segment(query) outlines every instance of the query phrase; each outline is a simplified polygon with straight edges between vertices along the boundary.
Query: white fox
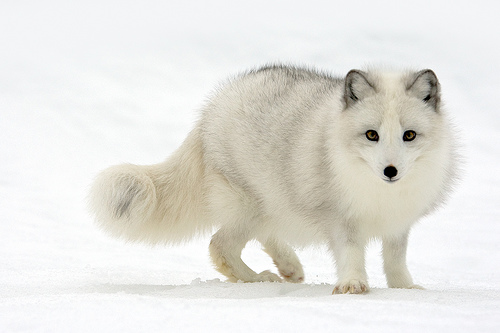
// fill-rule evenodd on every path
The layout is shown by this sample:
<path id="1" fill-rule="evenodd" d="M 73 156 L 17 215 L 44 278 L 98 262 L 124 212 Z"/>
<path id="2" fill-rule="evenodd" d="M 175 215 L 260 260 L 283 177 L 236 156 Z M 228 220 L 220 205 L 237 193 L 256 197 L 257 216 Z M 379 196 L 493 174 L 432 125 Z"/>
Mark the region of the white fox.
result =
<path id="1" fill-rule="evenodd" d="M 350 71 L 345 78 L 336 78 L 319 71 L 276 64 L 247 72 L 231 80 L 215 92 L 203 109 L 199 121 L 180 148 L 163 163 L 148 166 L 120 165 L 105 170 L 95 179 L 89 198 L 90 206 L 99 225 L 116 236 L 155 244 L 185 241 L 199 233 L 215 231 L 208 249 L 217 270 L 231 281 L 278 281 L 303 282 L 304 274 L 301 264 L 292 247 L 320 243 L 327 243 L 335 260 L 338 280 L 333 293 L 363 293 L 369 290 L 365 268 L 365 246 L 372 237 L 382 239 L 384 268 L 390 288 L 420 288 L 413 281 L 406 264 L 406 252 L 409 230 L 418 219 L 431 211 L 444 201 L 455 179 L 457 159 L 454 134 L 441 105 L 439 81 L 432 70 L 395 72 L 372 69 Z M 257 239 L 274 261 L 280 276 L 269 271 L 256 273 L 241 260 L 241 253 L 247 241 Z"/>

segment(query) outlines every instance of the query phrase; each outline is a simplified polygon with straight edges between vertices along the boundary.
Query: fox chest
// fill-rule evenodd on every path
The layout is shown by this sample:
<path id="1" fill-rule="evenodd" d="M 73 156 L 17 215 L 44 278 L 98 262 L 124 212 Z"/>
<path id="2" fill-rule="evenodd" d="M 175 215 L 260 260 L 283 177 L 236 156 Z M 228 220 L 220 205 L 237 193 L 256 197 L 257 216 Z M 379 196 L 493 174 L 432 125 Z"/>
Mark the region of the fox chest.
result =
<path id="1" fill-rule="evenodd" d="M 380 237 L 400 234 L 405 232 L 422 216 L 423 216 L 431 205 L 431 201 L 432 195 L 426 195 L 421 191 L 410 189 L 403 187 L 384 187 L 380 186 L 364 191 L 353 191 L 347 198 L 340 207 L 343 216 L 357 224 L 358 228 L 367 238 L 372 237 Z"/>

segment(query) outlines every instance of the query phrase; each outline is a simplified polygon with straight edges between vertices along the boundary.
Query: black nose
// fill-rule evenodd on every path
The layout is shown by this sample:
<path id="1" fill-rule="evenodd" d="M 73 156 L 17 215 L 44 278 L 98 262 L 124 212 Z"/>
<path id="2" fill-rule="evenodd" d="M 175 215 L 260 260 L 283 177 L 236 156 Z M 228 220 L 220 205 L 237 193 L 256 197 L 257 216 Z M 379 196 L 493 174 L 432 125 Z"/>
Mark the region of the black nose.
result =
<path id="1" fill-rule="evenodd" d="M 396 168 L 392 165 L 387 167 L 384 170 L 384 175 L 389 178 L 392 178 L 396 176 L 398 172 Z"/>

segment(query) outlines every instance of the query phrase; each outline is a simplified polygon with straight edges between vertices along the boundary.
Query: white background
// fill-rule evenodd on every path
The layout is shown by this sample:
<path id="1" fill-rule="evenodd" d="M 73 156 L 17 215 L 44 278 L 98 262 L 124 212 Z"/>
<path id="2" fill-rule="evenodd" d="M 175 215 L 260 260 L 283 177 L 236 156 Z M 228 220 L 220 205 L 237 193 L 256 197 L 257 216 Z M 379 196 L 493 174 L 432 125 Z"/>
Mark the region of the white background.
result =
<path id="1" fill-rule="evenodd" d="M 471 332 L 500 331 L 499 293 L 500 143 L 500 55 L 498 14 L 500 7 L 495 1 L 313 1 L 121 1 L 1 1 L 0 5 L 0 332 L 126 332 L 274 331 Z M 415 227 L 411 235 L 408 259 L 415 281 L 428 289 L 423 291 L 387 289 L 381 266 L 379 242 L 369 244 L 367 266 L 372 291 L 366 295 L 331 295 L 335 278 L 331 259 L 323 247 L 302 249 L 298 253 L 305 267 L 306 283 L 299 285 L 285 283 L 229 284 L 210 265 L 207 236 L 178 247 L 151 247 L 112 240 L 95 227 L 85 208 L 85 197 L 94 174 L 110 165 L 125 162 L 148 164 L 162 161 L 178 147 L 192 127 L 200 107 L 214 87 L 229 76 L 263 64 L 277 61 L 314 66 L 341 75 L 369 64 L 434 69 L 441 82 L 445 104 L 456 125 L 465 160 L 460 184 L 447 205 Z M 271 260 L 261 253 L 258 244 L 250 244 L 244 252 L 245 259 L 256 271 L 272 268 Z"/>

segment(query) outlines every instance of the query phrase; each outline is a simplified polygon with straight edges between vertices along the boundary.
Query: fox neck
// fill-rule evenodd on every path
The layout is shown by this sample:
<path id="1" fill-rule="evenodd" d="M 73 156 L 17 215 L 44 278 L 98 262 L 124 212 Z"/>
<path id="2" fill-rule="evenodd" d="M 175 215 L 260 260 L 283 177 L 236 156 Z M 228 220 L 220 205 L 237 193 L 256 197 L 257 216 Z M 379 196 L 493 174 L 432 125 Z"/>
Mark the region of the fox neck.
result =
<path id="1" fill-rule="evenodd" d="M 359 224 L 359 230 L 363 232 L 366 238 L 396 235 L 407 232 L 417 220 L 437 206 L 443 187 L 444 169 L 436 165 L 432 173 L 425 172 L 423 165 L 416 165 L 402 178 L 396 182 L 387 182 L 378 177 L 368 165 L 358 157 L 351 156 L 346 152 L 335 154 L 332 164 L 333 183 L 339 196 L 338 200 L 341 217 L 354 221 Z"/>

